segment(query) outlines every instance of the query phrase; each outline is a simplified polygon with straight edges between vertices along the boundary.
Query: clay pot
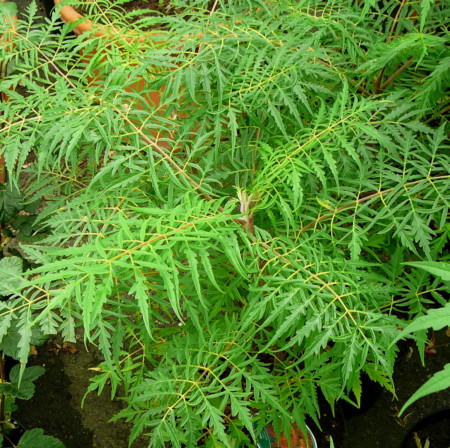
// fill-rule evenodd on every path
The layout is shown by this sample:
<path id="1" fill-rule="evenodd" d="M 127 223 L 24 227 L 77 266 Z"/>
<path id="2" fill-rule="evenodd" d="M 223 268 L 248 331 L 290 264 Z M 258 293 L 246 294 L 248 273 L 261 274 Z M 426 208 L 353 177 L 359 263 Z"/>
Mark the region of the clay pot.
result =
<path id="1" fill-rule="evenodd" d="M 257 448 L 290 448 L 288 447 L 297 448 L 318 448 L 316 440 L 312 432 L 308 426 L 307 428 L 307 438 L 303 433 L 298 426 L 294 423 L 290 435 L 290 445 L 288 444 L 287 437 L 282 434 L 278 439 L 272 425 L 267 425 L 258 436 L 257 443 Z"/>
<path id="2" fill-rule="evenodd" d="M 71 6 L 66 5 L 62 5 L 60 9 L 60 15 L 62 20 L 67 23 L 74 24 L 73 32 L 78 35 L 86 33 L 91 33 L 100 38 L 105 37 L 105 45 L 111 45 L 111 41 L 119 44 L 121 40 L 129 43 L 137 40 L 144 41 L 147 39 L 153 39 L 155 46 L 159 44 L 164 45 L 164 33 L 160 31 L 149 32 L 144 35 L 127 30 L 126 32 L 120 29 L 115 27 L 96 24 L 82 15 Z M 159 90 L 151 91 L 147 91 L 141 95 L 142 101 L 137 102 L 133 101 L 133 107 L 139 110 L 145 109 L 149 104 L 160 116 L 164 116 L 165 106 L 160 107 L 161 101 L 161 97 L 165 89 L 164 85 Z M 171 139 L 175 132 L 177 126 L 174 119 L 173 124 L 174 131 L 164 134 L 159 131 L 150 129 L 146 132 L 153 137 L 155 144 L 164 149 L 171 149 L 170 144 L 164 139 Z M 148 79 L 143 78 L 125 87 L 126 91 L 132 93 L 141 93 L 148 84 Z M 95 84 L 103 82 L 100 76 L 95 76 L 95 71 L 92 80 Z M 181 119 L 187 116 L 178 109 L 176 117 Z M 83 52 L 83 59 L 86 63 L 92 55 Z M 63 0 L 54 0 L 55 7 Z M 158 39 L 154 39 L 156 35 Z"/>
<path id="3" fill-rule="evenodd" d="M 94 25 L 91 20 L 87 19 L 81 14 L 75 10 L 72 6 L 66 5 L 62 5 L 60 11 L 60 15 L 63 21 L 67 23 L 74 23 L 79 22 L 73 29 L 74 33 L 79 35 L 94 30 L 95 35 L 99 37 L 106 36 L 113 34 L 119 35 L 124 34 L 121 30 L 113 27 L 109 27 L 102 25 Z M 54 0 L 55 7 L 64 0 Z M 124 37 L 128 40 L 132 40 L 134 38 L 128 35 Z"/>
<path id="4" fill-rule="evenodd" d="M 123 36 L 125 41 L 130 42 L 136 39 L 143 40 L 152 36 L 160 36 L 161 32 L 150 32 L 146 34 L 146 36 L 139 35 L 133 36 L 133 33 L 128 31 L 126 32 L 120 29 L 114 27 L 95 24 L 78 12 L 71 6 L 62 5 L 60 12 L 61 19 L 66 23 L 77 24 L 72 31 L 78 35 L 89 32 L 93 32 L 97 36 L 107 38 L 113 35 L 116 36 Z M 150 92 L 151 99 L 156 106 L 158 106 L 160 101 L 160 92 Z M 141 91 L 144 83 L 142 81 L 140 84 L 130 88 L 130 91 Z M 55 7 L 64 0 L 54 0 Z"/>

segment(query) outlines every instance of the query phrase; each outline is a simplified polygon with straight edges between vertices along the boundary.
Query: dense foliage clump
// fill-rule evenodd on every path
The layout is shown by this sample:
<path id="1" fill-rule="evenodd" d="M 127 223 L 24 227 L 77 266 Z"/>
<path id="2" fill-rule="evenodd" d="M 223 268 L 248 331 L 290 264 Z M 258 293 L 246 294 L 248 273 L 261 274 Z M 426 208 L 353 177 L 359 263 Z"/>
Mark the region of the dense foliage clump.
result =
<path id="1" fill-rule="evenodd" d="M 121 389 L 128 406 L 119 414 L 135 424 L 131 438 L 148 433 L 150 447 L 246 447 L 254 445 L 254 423 L 273 423 L 277 433 L 295 421 L 302 427 L 306 414 L 317 420 L 320 415 L 317 394 L 319 389 L 331 405 L 340 397 L 359 403 L 362 372 L 391 390 L 397 328 L 444 302 L 442 281 L 402 263 L 411 261 L 448 259 L 450 189 L 449 114 L 450 49 L 446 18 L 450 16 L 449 3 L 429 0 L 406 2 L 292 0 L 172 1 L 178 14 L 135 18 L 104 0 L 83 5 L 93 22 L 104 22 L 107 37 L 89 33 L 73 38 L 70 24 L 58 29 L 57 13 L 45 26 L 34 22 L 35 6 L 1 49 L 10 69 L 0 84 L 11 100 L 1 104 L 1 149 L 13 183 L 18 183 L 25 160 L 33 160 L 25 187 L 30 200 L 45 199 L 37 223 L 49 234 L 43 241 L 22 247 L 37 266 L 11 288 L 12 296 L 1 304 L 0 336 L 13 324 L 21 329 L 21 358 L 25 361 L 33 327 L 74 340 L 80 326 L 86 340 L 99 346 L 105 359 L 90 389 L 100 391 L 111 381 L 113 396 Z M 139 31 L 158 24 L 158 33 Z"/>

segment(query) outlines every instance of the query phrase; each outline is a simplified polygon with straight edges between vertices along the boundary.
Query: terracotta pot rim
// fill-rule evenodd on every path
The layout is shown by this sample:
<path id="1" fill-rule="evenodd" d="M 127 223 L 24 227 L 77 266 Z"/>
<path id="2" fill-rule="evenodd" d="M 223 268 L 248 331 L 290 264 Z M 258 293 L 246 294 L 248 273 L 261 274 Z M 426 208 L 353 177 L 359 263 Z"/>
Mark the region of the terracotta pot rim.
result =
<path id="1" fill-rule="evenodd" d="M 91 31 L 93 28 L 92 22 L 89 20 L 84 18 L 84 16 L 76 11 L 72 6 L 66 5 L 62 5 L 60 12 L 61 17 L 64 22 L 69 23 L 74 23 L 80 21 L 74 29 L 73 31 L 77 34 L 81 34 L 85 32 Z M 55 6 L 62 2 L 62 0 L 54 0 Z M 104 34 L 99 32 L 99 36 Z M 97 30 L 96 33 L 97 36 Z"/>
<path id="2" fill-rule="evenodd" d="M 167 36 L 171 34 L 159 31 L 147 31 L 143 37 L 142 33 L 134 35 L 133 31 L 128 30 L 124 31 L 116 27 L 97 24 L 88 19 L 80 13 L 73 7 L 69 5 L 61 5 L 60 12 L 60 16 L 64 22 L 76 25 L 73 30 L 74 33 L 78 35 L 88 32 L 94 32 L 95 36 L 99 37 L 114 36 L 124 36 L 127 42 L 132 42 L 138 40 L 142 42 L 146 40 L 147 38 L 155 36 Z M 202 38 L 204 34 L 200 32 L 195 35 L 197 39 Z M 63 2 L 63 0 L 54 0 L 55 6 Z M 185 35 L 186 40 L 195 36 L 194 35 Z M 156 43 L 162 43 L 167 42 L 163 39 Z"/>

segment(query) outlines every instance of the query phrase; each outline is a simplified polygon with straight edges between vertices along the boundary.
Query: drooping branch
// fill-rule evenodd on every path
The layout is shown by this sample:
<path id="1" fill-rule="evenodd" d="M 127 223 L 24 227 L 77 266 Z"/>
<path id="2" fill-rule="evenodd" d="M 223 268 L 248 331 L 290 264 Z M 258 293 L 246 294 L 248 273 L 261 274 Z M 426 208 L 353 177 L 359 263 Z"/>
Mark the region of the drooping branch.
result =
<path id="1" fill-rule="evenodd" d="M 380 198 L 384 195 L 388 194 L 396 188 L 393 187 L 388 189 L 376 192 L 367 196 L 362 197 L 357 200 L 339 207 L 334 210 L 327 213 L 321 216 L 305 226 L 300 229 L 297 236 L 304 232 L 312 227 L 316 226 L 320 222 L 326 220 L 326 219 L 336 215 L 338 213 L 353 207 L 357 205 L 378 197 Z M 425 181 L 433 181 L 438 180 L 449 179 L 450 175 L 443 175 L 441 176 L 429 177 L 415 181 L 404 184 L 404 187 L 408 187 L 419 184 Z"/>
<path id="2" fill-rule="evenodd" d="M 391 42 L 395 35 L 395 31 L 398 23 L 400 14 L 405 4 L 406 0 L 402 0 L 402 1 L 398 8 L 391 27 L 389 34 L 387 38 L 387 43 Z M 374 81 L 374 93 L 377 94 L 382 92 L 384 83 L 382 85 L 382 81 L 385 71 L 385 66 L 380 71 L 379 75 L 377 77 Z"/>
<path id="3" fill-rule="evenodd" d="M 402 0 L 402 1 L 398 8 L 391 27 L 389 35 L 387 39 L 388 44 L 393 38 L 394 38 L 396 29 L 398 24 L 400 14 L 405 5 L 406 1 L 407 0 Z"/>
<path id="4" fill-rule="evenodd" d="M 187 180 L 190 184 L 194 186 L 195 190 L 199 191 L 204 198 L 211 201 L 213 200 L 213 197 L 208 193 L 204 191 L 200 184 L 199 184 L 191 177 L 186 172 L 186 170 L 176 163 L 174 159 L 168 154 L 153 140 L 146 135 L 142 129 L 135 125 L 131 119 L 127 116 L 117 107 L 113 106 L 115 111 L 120 114 L 124 121 L 126 121 L 139 136 L 141 140 L 151 147 L 153 151 L 163 158 L 167 162 L 175 168 L 176 172 Z"/>

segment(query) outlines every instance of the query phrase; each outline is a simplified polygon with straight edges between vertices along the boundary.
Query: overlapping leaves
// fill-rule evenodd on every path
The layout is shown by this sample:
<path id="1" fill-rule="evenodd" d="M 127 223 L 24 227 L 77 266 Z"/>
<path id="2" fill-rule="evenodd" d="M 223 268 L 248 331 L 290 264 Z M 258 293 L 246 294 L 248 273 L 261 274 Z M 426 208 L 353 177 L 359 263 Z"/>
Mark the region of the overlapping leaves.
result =
<path id="1" fill-rule="evenodd" d="M 352 394 L 359 400 L 361 370 L 390 390 L 398 321 L 395 312 L 422 314 L 427 306 L 445 301 L 428 275 L 411 276 L 402 263 L 410 259 L 434 260 L 444 252 L 448 234 L 450 166 L 445 116 L 448 105 L 447 40 L 437 24 L 446 14 L 440 2 L 423 2 L 423 6 L 373 2 L 259 1 L 216 2 L 209 14 L 207 1 L 177 1 L 177 8 L 189 8 L 189 14 L 139 21 L 137 28 L 158 20 L 165 26 L 161 33 L 135 42 L 111 33 L 109 47 L 102 48 L 104 38 L 91 36 L 67 40 L 68 24 L 57 34 L 34 24 L 20 21 L 14 43 L 3 50 L 4 60 L 17 66 L 0 84 L 4 91 L 21 84 L 27 95 L 11 91 L 11 102 L 2 104 L 2 137 L 8 170 L 17 178 L 30 151 L 36 153 L 27 194 L 46 199 L 38 221 L 52 230 L 47 239 L 26 248 L 30 258 L 41 266 L 30 272 L 21 291 L 14 283 L 11 297 L 2 306 L 2 332 L 17 326 L 23 358 L 36 327 L 74 339 L 76 326 L 83 326 L 85 338 L 98 345 L 105 359 L 89 390 L 101 390 L 111 381 L 113 395 L 123 385 L 128 405 L 120 414 L 134 423 L 132 438 L 148 431 L 152 446 L 250 446 L 253 428 L 251 413 L 267 422 L 279 419 L 286 430 L 292 418 L 301 425 L 305 414 L 318 416 L 317 388 L 330 403 Z M 94 2 L 86 11 L 99 20 L 111 2 Z M 128 28 L 127 15 L 112 12 L 108 20 Z"/>

